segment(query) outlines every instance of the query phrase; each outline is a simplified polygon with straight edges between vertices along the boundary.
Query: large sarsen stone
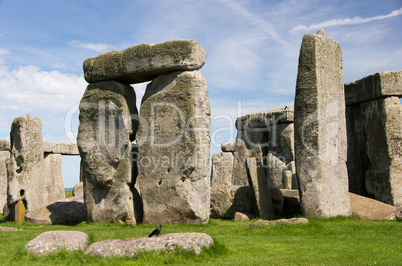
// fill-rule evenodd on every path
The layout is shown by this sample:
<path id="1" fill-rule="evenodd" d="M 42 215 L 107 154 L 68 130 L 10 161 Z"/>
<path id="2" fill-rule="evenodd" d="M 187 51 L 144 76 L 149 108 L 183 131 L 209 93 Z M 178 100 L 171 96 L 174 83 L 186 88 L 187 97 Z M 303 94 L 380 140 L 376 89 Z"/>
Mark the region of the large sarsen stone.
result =
<path id="1" fill-rule="evenodd" d="M 199 71 L 177 72 L 157 77 L 147 87 L 141 106 L 141 122 L 138 134 L 139 153 L 138 164 L 138 180 L 144 208 L 144 222 L 153 223 L 204 223 L 208 221 L 209 215 L 210 191 L 210 173 L 209 169 L 210 153 L 210 109 L 207 84 Z"/>

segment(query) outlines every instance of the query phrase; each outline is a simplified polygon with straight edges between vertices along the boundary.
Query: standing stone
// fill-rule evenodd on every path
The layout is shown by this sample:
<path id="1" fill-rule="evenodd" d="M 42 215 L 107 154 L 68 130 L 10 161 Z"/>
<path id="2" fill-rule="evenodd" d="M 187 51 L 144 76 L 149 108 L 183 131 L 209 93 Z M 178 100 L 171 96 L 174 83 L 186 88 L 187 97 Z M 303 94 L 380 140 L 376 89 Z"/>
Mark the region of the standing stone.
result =
<path id="1" fill-rule="evenodd" d="M 213 154 L 212 159 L 212 180 L 211 185 L 213 186 L 224 185 L 231 185 L 232 178 L 233 164 L 234 157 L 232 153 L 230 152 L 224 152 L 220 153 L 217 153 Z"/>
<path id="2" fill-rule="evenodd" d="M 236 141 L 234 156 L 233 172 L 232 181 L 232 185 L 236 185 L 247 186 L 249 185 L 248 178 L 246 162 L 248 157 L 256 157 L 261 158 L 263 157 L 261 148 L 259 145 L 255 145 L 250 151 L 246 146 L 245 141 L 239 137 L 240 131 L 238 134 Z"/>
<path id="3" fill-rule="evenodd" d="M 268 182 L 264 168 L 263 168 L 259 159 L 255 157 L 250 157 L 252 158 L 247 158 L 247 166 L 249 175 L 249 181 L 250 185 L 253 190 L 255 198 L 255 202 L 256 204 L 259 217 L 269 220 L 275 218 L 275 214 L 271 197 L 270 188 L 269 190 Z"/>
<path id="4" fill-rule="evenodd" d="M 350 191 L 365 196 L 369 196 L 386 203 L 402 207 L 402 123 L 400 118 L 402 114 L 402 106 L 399 101 L 402 96 L 402 70 L 398 71 L 385 71 L 374 74 L 353 82 L 345 84 L 345 90 L 348 137 L 348 167 Z"/>
<path id="5" fill-rule="evenodd" d="M 103 53 L 95 57 L 86 59 L 83 64 L 84 74 L 85 79 L 90 83 L 108 80 L 115 80 L 129 84 L 149 81 L 155 78 L 159 75 L 166 74 L 177 71 L 185 71 L 198 70 L 204 65 L 206 58 L 206 51 L 199 43 L 194 40 L 174 40 L 158 44 L 143 44 L 132 46 L 124 50 L 118 50 Z"/>
<path id="6" fill-rule="evenodd" d="M 189 72 L 177 72 L 159 76 L 148 85 L 141 106 L 141 122 L 138 134 L 139 153 L 138 164 L 139 171 L 138 176 L 140 191 L 143 200 L 144 216 L 144 222 L 153 223 L 193 223 L 197 224 L 206 223 L 209 217 L 210 197 L 210 172 L 209 168 L 210 148 L 210 109 L 207 84 L 200 72 L 195 71 Z"/>
<path id="7" fill-rule="evenodd" d="M 64 185 L 61 173 L 61 169 L 62 161 L 61 154 L 45 154 L 43 163 L 44 169 L 44 174 L 47 176 L 45 184 L 45 189 L 48 193 L 48 202 L 52 202 L 64 199 L 65 197 Z"/>
<path id="8" fill-rule="evenodd" d="M 7 175 L 6 160 L 8 160 L 10 156 L 10 152 L 8 151 L 0 151 L 0 209 L 1 211 L 7 202 Z"/>
<path id="9" fill-rule="evenodd" d="M 132 187 L 130 154 L 133 140 L 138 126 L 138 121 L 133 120 L 137 114 L 135 92 L 131 86 L 114 81 L 107 81 L 89 84 L 80 103 L 80 122 L 78 131 L 77 142 L 81 158 L 81 175 L 83 179 L 85 204 L 89 221 L 98 222 L 121 222 L 136 223 L 134 213 Z"/>
<path id="10" fill-rule="evenodd" d="M 348 184 L 346 164 L 346 137 L 345 102 L 343 85 L 342 62 L 341 48 L 337 42 L 325 36 L 324 30 L 320 30 L 315 34 L 308 34 L 303 37 L 300 53 L 296 88 L 295 109 L 295 144 L 296 168 L 301 198 L 301 206 L 305 215 L 316 217 L 328 217 L 342 215 L 347 216 L 351 214 L 348 192 Z"/>

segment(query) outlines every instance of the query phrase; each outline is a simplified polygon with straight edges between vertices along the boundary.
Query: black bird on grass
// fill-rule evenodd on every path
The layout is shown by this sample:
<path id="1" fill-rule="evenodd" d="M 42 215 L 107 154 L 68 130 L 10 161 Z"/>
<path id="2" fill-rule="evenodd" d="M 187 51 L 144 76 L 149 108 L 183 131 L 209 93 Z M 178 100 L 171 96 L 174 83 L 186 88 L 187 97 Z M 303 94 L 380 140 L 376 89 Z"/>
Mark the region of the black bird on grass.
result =
<path id="1" fill-rule="evenodd" d="M 161 225 L 158 225 L 156 229 L 148 236 L 151 237 L 154 235 L 156 235 L 156 236 L 160 234 L 161 230 Z"/>

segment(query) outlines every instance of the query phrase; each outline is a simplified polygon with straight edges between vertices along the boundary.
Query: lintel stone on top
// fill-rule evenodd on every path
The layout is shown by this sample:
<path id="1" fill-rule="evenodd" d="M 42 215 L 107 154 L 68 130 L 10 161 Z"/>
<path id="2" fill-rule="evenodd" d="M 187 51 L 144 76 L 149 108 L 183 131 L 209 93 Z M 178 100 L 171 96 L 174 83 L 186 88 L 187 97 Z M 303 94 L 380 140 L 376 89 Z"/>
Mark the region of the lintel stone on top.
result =
<path id="1" fill-rule="evenodd" d="M 44 153 L 49 153 L 65 155 L 79 155 L 78 147 L 76 143 L 59 143 L 47 142 L 43 142 L 43 145 Z"/>
<path id="2" fill-rule="evenodd" d="M 187 71 L 198 70 L 205 64 L 206 58 L 206 51 L 199 43 L 194 40 L 175 40 L 157 44 L 143 44 L 135 45 L 123 50 L 118 50 L 102 53 L 97 56 L 86 59 L 83 64 L 84 76 L 87 82 L 91 83 L 108 80 L 114 80 L 130 84 L 139 83 L 149 81 L 162 74 L 177 71 Z"/>
<path id="3" fill-rule="evenodd" d="M 294 123 L 294 107 L 281 108 L 274 110 L 266 111 L 264 112 L 250 113 L 241 117 L 237 118 L 236 123 L 236 129 L 240 131 L 249 128 L 262 128 L 277 124 L 286 123 Z"/>
<path id="4" fill-rule="evenodd" d="M 402 97 L 402 69 L 397 71 L 384 71 L 373 74 L 356 81 L 345 84 L 345 100 L 347 105 L 351 105 L 380 98 L 388 97 L 393 96 Z"/>

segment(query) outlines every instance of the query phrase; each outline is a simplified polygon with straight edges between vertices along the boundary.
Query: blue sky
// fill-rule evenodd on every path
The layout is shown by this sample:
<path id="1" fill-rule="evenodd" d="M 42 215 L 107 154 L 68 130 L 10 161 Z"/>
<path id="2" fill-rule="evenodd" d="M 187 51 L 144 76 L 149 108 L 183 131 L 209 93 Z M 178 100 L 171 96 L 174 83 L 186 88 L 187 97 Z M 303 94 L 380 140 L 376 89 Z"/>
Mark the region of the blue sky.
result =
<path id="1" fill-rule="evenodd" d="M 402 0 L 334 1 L 295 0 L 281 1 L 246 0 L 122 0 L 118 1 L 90 0 L 83 1 L 69 0 L 37 1 L 19 0 L 0 0 L 0 139 L 8 139 L 12 120 L 16 117 L 27 114 L 41 117 L 44 141 L 65 142 L 74 141 L 78 125 L 78 104 L 87 84 L 83 78 L 82 63 L 85 59 L 106 51 L 125 48 L 142 43 L 157 43 L 177 39 L 194 39 L 204 46 L 208 54 L 207 61 L 201 71 L 208 83 L 212 114 L 212 139 L 211 152 L 219 152 L 221 142 L 233 141 L 236 135 L 234 128 L 234 118 L 252 112 L 264 111 L 293 105 L 299 50 L 303 35 L 324 28 L 327 36 L 339 42 L 343 53 L 345 82 L 350 82 L 380 71 L 402 69 Z M 79 181 L 79 157 L 63 157 L 63 177 L 66 187 L 71 187 Z M 145 90 L 145 84 L 133 85 L 140 100 Z"/>

